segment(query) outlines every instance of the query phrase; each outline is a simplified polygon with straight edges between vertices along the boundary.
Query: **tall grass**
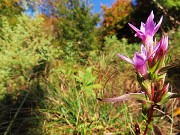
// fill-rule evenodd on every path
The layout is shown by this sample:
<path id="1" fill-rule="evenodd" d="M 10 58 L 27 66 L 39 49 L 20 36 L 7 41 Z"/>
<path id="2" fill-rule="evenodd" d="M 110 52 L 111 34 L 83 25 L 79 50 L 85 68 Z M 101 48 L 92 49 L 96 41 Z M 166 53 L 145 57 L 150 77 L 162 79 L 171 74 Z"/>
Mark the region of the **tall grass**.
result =
<path id="1" fill-rule="evenodd" d="M 5 82 L 1 82 L 0 87 L 1 87 L 0 112 L 0 134 L 25 134 L 30 135 L 34 134 L 39 135 L 80 134 L 107 134 L 109 133 L 114 134 L 131 135 L 135 134 L 133 125 L 137 122 L 142 126 L 144 122 L 141 118 L 135 117 L 141 113 L 139 103 L 134 101 L 118 103 L 104 103 L 96 99 L 98 98 L 118 96 L 124 93 L 139 91 L 136 81 L 135 74 L 132 65 L 127 65 L 118 58 L 116 54 L 118 53 L 122 53 L 132 57 L 134 51 L 138 49 L 139 46 L 134 44 L 128 44 L 127 40 L 123 38 L 120 42 L 115 36 L 112 37 L 106 37 L 105 42 L 105 46 L 102 52 L 97 53 L 92 52 L 92 57 L 89 57 L 83 65 L 76 61 L 76 56 L 70 54 L 65 60 L 53 58 L 55 54 L 50 51 L 47 56 L 45 50 L 44 54 L 40 54 L 35 51 L 37 56 L 27 66 L 23 67 L 25 63 L 20 63 L 21 67 L 16 66 L 18 72 L 11 72 L 14 68 L 3 60 L 4 68 L 0 70 L 5 74 L 6 78 L 4 78 Z M 161 122 L 157 118 L 155 123 L 158 124 L 164 123 L 160 127 L 167 127 L 171 124 L 163 116 Z M 32 59 L 30 53 L 27 56 L 25 61 Z M 39 63 L 37 58 L 38 56 L 44 60 Z M 41 42 L 36 45 L 42 47 Z M 5 58 L 10 60 L 9 55 Z M 48 44 L 51 39 L 47 39 Z M 14 59 L 19 63 L 19 59 Z M 130 72 L 134 75 L 129 76 Z M 8 73 L 6 69 L 10 69 Z M 21 58 L 20 54 L 18 58 Z"/>

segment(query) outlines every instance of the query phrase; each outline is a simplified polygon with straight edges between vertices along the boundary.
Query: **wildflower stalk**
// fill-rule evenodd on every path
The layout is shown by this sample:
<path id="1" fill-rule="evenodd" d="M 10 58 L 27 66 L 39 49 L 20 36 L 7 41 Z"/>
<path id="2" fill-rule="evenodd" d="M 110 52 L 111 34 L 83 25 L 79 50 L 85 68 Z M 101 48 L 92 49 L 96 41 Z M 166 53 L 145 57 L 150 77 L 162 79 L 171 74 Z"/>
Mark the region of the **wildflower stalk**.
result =
<path id="1" fill-rule="evenodd" d="M 146 122 L 147 124 L 143 135 L 146 135 L 148 131 L 149 127 L 149 125 L 151 122 L 154 112 L 154 105 L 151 105 L 150 110 L 149 108 L 149 113 L 148 118 Z"/>
<path id="2" fill-rule="evenodd" d="M 175 98 L 179 97 L 179 95 L 174 93 L 168 92 L 169 84 L 165 84 L 165 81 L 166 73 L 159 72 L 164 68 L 165 68 L 165 60 L 167 52 L 168 46 L 168 36 L 163 36 L 161 40 L 157 43 L 156 44 L 156 39 L 154 42 L 154 36 L 155 34 L 158 30 L 162 22 L 163 17 L 161 17 L 160 21 L 156 24 L 154 21 L 154 17 L 153 10 L 145 23 L 141 23 L 141 25 L 140 29 L 137 28 L 131 24 L 129 24 L 132 29 L 137 33 L 134 35 L 142 39 L 141 51 L 139 52 L 135 52 L 132 60 L 126 56 L 119 54 L 118 55 L 120 58 L 134 65 L 137 75 L 137 79 L 141 87 L 142 93 L 131 93 L 123 95 L 118 97 L 101 99 L 103 101 L 108 102 L 112 102 L 128 100 L 134 99 L 143 101 L 142 102 L 142 111 L 145 116 L 147 116 L 146 125 L 145 130 L 143 135 L 145 135 L 148 133 L 149 127 L 152 121 L 156 106 L 159 106 L 165 103 L 171 98 Z M 136 123 L 135 126 L 135 130 L 136 135 L 140 135 L 140 129 L 138 123 Z"/>

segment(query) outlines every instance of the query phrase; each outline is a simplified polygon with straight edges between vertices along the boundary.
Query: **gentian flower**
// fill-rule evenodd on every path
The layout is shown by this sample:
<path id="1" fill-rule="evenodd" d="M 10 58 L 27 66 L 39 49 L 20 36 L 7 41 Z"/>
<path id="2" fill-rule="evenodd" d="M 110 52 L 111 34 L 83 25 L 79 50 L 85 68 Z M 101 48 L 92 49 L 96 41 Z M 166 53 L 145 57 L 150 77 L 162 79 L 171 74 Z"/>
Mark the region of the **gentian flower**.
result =
<path id="1" fill-rule="evenodd" d="M 162 16 L 161 18 L 157 25 L 156 24 L 154 21 L 154 16 L 153 11 L 152 11 L 145 24 L 142 21 L 141 23 L 140 30 L 131 24 L 129 22 L 129 25 L 132 29 L 136 31 L 135 37 L 136 36 L 137 36 L 142 39 L 143 44 L 146 46 L 147 52 L 152 52 L 152 48 L 154 41 L 153 43 L 153 38 L 155 34 L 158 30 L 162 22 L 163 18 Z"/>
<path id="2" fill-rule="evenodd" d="M 159 47 L 157 51 L 156 50 L 156 55 L 158 55 L 159 54 L 164 56 L 166 54 L 168 47 L 168 36 L 163 36 L 159 43 L 158 44 Z"/>
<path id="3" fill-rule="evenodd" d="M 120 54 L 117 55 L 124 60 L 125 60 L 130 63 L 133 64 L 136 69 L 137 72 L 141 74 L 141 75 L 145 77 L 147 74 L 146 60 L 147 61 L 149 62 L 149 60 L 153 59 L 156 52 L 160 47 L 160 44 L 157 44 L 155 48 L 153 48 L 151 54 L 148 55 L 148 53 L 146 49 L 142 43 L 141 47 L 141 51 L 140 53 L 136 52 L 134 53 L 133 60 L 132 60 L 129 58 Z M 148 62 L 149 66 L 151 63 L 149 64 Z M 162 42 L 164 43 L 163 40 Z"/>
<path id="4" fill-rule="evenodd" d="M 164 60 L 164 58 L 168 48 L 168 36 L 163 36 L 161 40 L 159 40 L 161 41 L 157 43 L 157 48 L 158 46 L 157 52 L 156 50 L 155 55 L 153 59 L 153 61 L 154 65 L 157 61 L 161 59 Z"/>
<path id="5" fill-rule="evenodd" d="M 120 54 L 117 55 L 124 60 L 125 60 L 130 63 L 133 64 L 136 69 L 137 72 L 144 76 L 147 75 L 147 69 L 146 65 L 147 57 L 147 53 L 145 48 L 142 44 L 141 47 L 141 53 L 135 52 L 134 55 L 133 60 L 132 60 L 129 58 Z"/>

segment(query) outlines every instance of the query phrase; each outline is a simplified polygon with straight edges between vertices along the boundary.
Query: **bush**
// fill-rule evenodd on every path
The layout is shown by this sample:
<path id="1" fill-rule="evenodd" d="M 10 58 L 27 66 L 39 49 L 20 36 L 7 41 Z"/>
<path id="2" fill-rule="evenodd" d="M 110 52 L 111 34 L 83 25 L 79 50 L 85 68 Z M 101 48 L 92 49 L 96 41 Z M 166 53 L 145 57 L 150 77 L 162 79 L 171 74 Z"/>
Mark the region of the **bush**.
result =
<path id="1" fill-rule="evenodd" d="M 14 91 L 18 89 L 22 89 L 24 87 L 28 85 L 28 82 L 34 73 L 33 74 L 34 67 L 52 60 L 55 56 L 56 55 L 56 51 L 51 44 L 52 37 L 44 31 L 43 30 L 43 22 L 42 18 L 32 19 L 24 15 L 20 16 L 18 16 L 18 24 L 12 27 L 9 24 L 5 16 L 3 19 L 3 23 L 2 21 L 3 26 L 1 30 L 2 32 L 0 39 L 0 58 L 1 56 L 0 63 L 1 67 L 0 68 L 0 78 L 2 81 L 0 82 L 1 92 L 6 90 L 10 91 Z"/>

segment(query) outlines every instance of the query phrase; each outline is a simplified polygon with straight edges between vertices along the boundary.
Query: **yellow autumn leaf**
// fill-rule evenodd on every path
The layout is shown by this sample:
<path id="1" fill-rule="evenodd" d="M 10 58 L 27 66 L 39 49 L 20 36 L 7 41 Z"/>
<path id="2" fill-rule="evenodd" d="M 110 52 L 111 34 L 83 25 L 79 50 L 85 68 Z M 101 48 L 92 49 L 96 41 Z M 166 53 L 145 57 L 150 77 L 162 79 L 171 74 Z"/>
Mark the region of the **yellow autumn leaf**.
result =
<path id="1" fill-rule="evenodd" d="M 173 117 L 180 115 L 180 107 L 179 107 L 175 109 L 173 113 Z"/>

